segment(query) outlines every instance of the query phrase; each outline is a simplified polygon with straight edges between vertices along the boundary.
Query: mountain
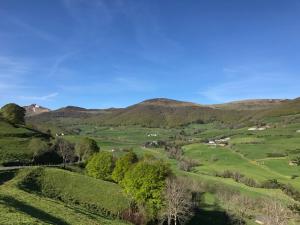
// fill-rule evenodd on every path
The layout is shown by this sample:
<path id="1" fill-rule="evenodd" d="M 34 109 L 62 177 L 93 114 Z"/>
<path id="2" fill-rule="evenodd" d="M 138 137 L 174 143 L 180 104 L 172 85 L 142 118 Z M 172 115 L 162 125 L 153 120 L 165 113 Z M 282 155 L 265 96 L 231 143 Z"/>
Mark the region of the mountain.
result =
<path id="1" fill-rule="evenodd" d="M 239 116 L 239 112 L 230 111 L 230 113 L 224 110 L 215 109 L 208 106 L 205 106 L 193 103 L 161 98 L 157 98 L 144 101 L 126 108 L 117 110 L 104 114 L 99 115 L 89 118 L 89 122 L 94 121 L 101 125 L 140 125 L 150 127 L 171 127 L 178 126 L 194 122 L 200 123 L 207 122 L 217 119 L 221 121 L 234 120 Z"/>
<path id="2" fill-rule="evenodd" d="M 241 110 L 252 110 L 269 109 L 277 107 L 288 101 L 290 101 L 286 99 L 248 99 L 250 100 L 235 101 L 227 103 L 210 105 L 210 107 L 218 109 L 222 109 Z"/>
<path id="3" fill-rule="evenodd" d="M 31 115 L 27 117 L 27 121 L 47 122 L 47 121 L 56 119 L 63 118 L 83 119 L 91 116 L 94 114 L 99 114 L 104 112 L 107 110 L 95 109 L 88 109 L 80 107 L 74 106 L 68 106 L 59 109 L 40 114 L 31 114 Z M 114 109 L 109 109 L 112 110 Z"/>
<path id="4" fill-rule="evenodd" d="M 36 104 L 32 104 L 28 106 L 24 106 L 23 108 L 25 108 L 26 112 L 26 116 L 31 116 L 36 115 L 47 112 L 50 112 L 51 110 L 47 108 L 40 106 Z"/>
<path id="5" fill-rule="evenodd" d="M 247 100 L 215 105 L 202 105 L 194 103 L 163 98 L 157 98 L 146 100 L 125 108 L 97 109 L 88 109 L 72 106 L 65 107 L 60 109 L 40 114 L 27 117 L 27 122 L 34 125 L 46 123 L 54 126 L 69 127 L 65 125 L 80 124 L 94 124 L 106 126 L 133 125 L 137 125 L 149 127 L 174 127 L 192 123 L 206 123 L 216 121 L 227 124 L 234 124 L 238 126 L 242 125 L 255 123 L 270 117 L 279 117 L 287 115 L 300 113 L 300 98 L 292 100 L 271 99 L 253 100 Z"/>

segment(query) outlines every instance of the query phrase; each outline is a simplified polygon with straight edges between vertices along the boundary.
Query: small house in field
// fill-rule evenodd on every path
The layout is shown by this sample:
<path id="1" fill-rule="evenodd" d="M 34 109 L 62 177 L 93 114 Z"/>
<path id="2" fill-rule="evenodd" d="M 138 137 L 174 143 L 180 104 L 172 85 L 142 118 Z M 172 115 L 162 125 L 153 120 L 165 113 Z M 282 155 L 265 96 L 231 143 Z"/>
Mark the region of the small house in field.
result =
<path id="1" fill-rule="evenodd" d="M 300 129 L 295 132 L 300 133 Z"/>
<path id="2" fill-rule="evenodd" d="M 297 163 L 295 161 L 291 160 L 290 162 L 289 160 L 289 166 L 297 166 Z"/>
<path id="3" fill-rule="evenodd" d="M 266 128 L 266 127 L 261 127 L 256 130 L 262 131 L 267 129 Z"/>
<path id="4" fill-rule="evenodd" d="M 268 129 L 266 128 L 270 128 L 270 126 L 264 126 L 262 127 L 254 127 L 248 128 L 248 131 L 262 131 Z"/>
<path id="5" fill-rule="evenodd" d="M 216 145 L 215 141 L 211 140 L 208 142 L 208 145 Z"/>

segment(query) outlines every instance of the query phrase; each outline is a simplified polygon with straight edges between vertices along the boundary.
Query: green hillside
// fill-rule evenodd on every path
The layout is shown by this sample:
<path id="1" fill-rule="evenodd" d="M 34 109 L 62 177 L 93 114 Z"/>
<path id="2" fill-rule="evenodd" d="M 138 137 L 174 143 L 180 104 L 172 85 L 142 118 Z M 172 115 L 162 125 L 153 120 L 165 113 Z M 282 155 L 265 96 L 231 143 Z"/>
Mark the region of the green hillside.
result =
<path id="1" fill-rule="evenodd" d="M 0 164 L 7 163 L 21 162 L 28 163 L 32 158 L 33 152 L 28 146 L 31 139 L 34 138 L 40 139 L 43 141 L 48 141 L 50 137 L 43 133 L 28 128 L 24 126 L 19 126 L 13 125 L 7 122 L 0 118 Z"/>
<path id="2" fill-rule="evenodd" d="M 79 202 L 65 202 L 56 198 L 46 197 L 46 195 L 23 187 L 29 177 L 35 170 L 31 169 L 20 171 L 15 178 L 14 175 L 8 175 L 13 172 L 0 172 L 1 183 L 0 188 L 0 224 L 9 224 L 13 225 L 20 224 L 50 224 L 67 225 L 71 224 L 86 225 L 94 224 L 103 225 L 114 225 L 129 224 L 114 218 L 113 220 L 111 216 L 104 216 L 100 213 L 96 213 L 79 204 L 80 200 L 85 200 L 89 199 L 90 204 L 94 203 L 107 210 L 112 209 L 110 201 L 114 202 L 114 196 L 119 205 L 114 208 L 126 206 L 127 199 L 121 195 L 120 190 L 116 185 L 75 174 L 57 169 L 45 169 L 42 177 L 36 177 L 43 180 L 44 188 L 50 188 L 52 179 L 56 179 L 57 184 L 61 182 L 63 183 L 54 190 L 57 194 L 61 192 L 61 197 L 66 197 L 75 199 Z M 107 198 L 104 192 L 109 192 L 112 198 Z M 74 187 L 75 181 L 79 183 Z M 71 185 L 67 182 L 72 180 Z M 9 178 L 12 180 L 7 180 Z"/>

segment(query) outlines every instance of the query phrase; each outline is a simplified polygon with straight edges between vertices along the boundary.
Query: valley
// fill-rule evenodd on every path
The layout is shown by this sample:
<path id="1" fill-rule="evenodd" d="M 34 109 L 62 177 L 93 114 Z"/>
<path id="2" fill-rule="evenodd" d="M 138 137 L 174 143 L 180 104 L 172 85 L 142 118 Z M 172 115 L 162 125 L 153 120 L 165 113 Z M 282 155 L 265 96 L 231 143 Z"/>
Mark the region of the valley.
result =
<path id="1" fill-rule="evenodd" d="M 161 161 L 168 164 L 173 175 L 186 180 L 193 185 L 193 190 L 199 197 L 186 224 L 213 224 L 217 225 L 234 224 L 256 225 L 255 219 L 260 216 L 271 216 L 270 212 L 262 210 L 266 201 L 271 205 L 276 202 L 292 210 L 293 216 L 288 218 L 289 224 L 299 224 L 300 184 L 300 167 L 298 162 L 300 151 L 300 114 L 299 99 L 263 104 L 262 109 L 252 103 L 245 107 L 246 102 L 238 109 L 223 109 L 163 99 L 148 101 L 123 109 L 94 110 L 72 107 L 31 115 L 26 118 L 26 125 L 14 125 L 3 120 L 0 123 L 0 136 L 1 162 L 3 166 L 27 165 L 29 168 L 1 172 L 0 203 L 3 224 L 21 224 L 21 220 L 28 224 L 140 224 L 136 219 L 128 219 L 123 213 L 137 203 L 128 192 L 123 190 L 125 184 L 111 180 L 105 181 L 87 176 L 85 167 L 89 162 L 70 161 L 65 168 L 61 161 L 53 162 L 35 161 L 35 152 L 29 143 L 36 139 L 50 147 L 55 145 L 55 139 L 63 139 L 77 146 L 86 138 L 93 139 L 100 148 L 100 152 L 105 152 L 113 157 L 114 163 L 129 152 L 135 153 L 141 162 Z M 239 209 L 246 207 L 241 198 L 246 199 L 249 205 L 243 212 Z M 61 211 L 65 212 L 67 216 L 62 216 Z M 46 164 L 53 164 L 50 168 Z M 240 199 L 237 203 L 234 198 Z M 155 224 L 157 220 L 151 222 Z"/>

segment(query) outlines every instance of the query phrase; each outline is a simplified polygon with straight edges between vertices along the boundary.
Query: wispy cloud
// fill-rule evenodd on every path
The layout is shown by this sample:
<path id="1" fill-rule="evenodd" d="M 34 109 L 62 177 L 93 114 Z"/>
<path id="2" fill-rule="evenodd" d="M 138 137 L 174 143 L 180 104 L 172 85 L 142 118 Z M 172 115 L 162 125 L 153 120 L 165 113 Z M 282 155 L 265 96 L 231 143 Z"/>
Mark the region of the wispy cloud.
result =
<path id="1" fill-rule="evenodd" d="M 53 93 L 43 96 L 18 96 L 19 99 L 26 100 L 36 100 L 43 101 L 47 101 L 56 97 L 57 95 L 58 97 L 58 93 L 56 92 L 54 93 Z"/>
<path id="2" fill-rule="evenodd" d="M 30 62 L 25 62 L 25 61 L 14 57 L 10 57 L 2 55 L 0 55 L 0 77 L 11 77 L 13 74 L 18 75 L 16 74 L 21 74 L 29 72 L 31 68 Z"/>
<path id="3" fill-rule="evenodd" d="M 72 51 L 65 53 L 61 55 L 56 58 L 54 63 L 50 68 L 50 72 L 49 70 L 48 76 L 51 77 L 56 74 L 64 62 L 74 55 L 78 52 L 78 50 L 76 51 Z"/>
<path id="4" fill-rule="evenodd" d="M 50 42 L 58 42 L 58 38 L 52 34 L 51 34 L 40 29 L 16 17 L 11 16 L 2 11 L 1 10 L 1 15 L 3 19 L 4 17 L 7 21 L 16 26 L 41 39 Z"/>

